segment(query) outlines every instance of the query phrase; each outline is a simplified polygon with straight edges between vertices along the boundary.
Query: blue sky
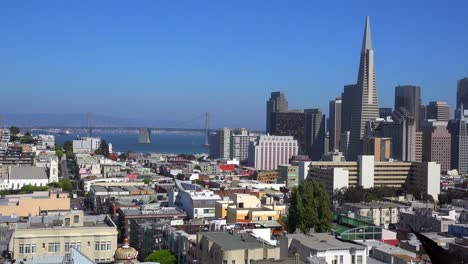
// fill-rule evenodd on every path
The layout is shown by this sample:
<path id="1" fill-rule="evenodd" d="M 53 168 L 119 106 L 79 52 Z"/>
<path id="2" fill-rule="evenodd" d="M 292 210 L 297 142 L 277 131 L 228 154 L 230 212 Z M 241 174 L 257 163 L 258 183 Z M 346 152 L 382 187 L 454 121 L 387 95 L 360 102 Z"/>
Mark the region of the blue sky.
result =
<path id="1" fill-rule="evenodd" d="M 270 92 L 278 90 L 285 91 L 291 108 L 321 108 L 328 113 L 328 101 L 341 93 L 343 85 L 356 82 L 365 16 L 370 14 L 375 58 L 379 105 L 392 107 L 394 87 L 399 84 L 413 84 L 422 86 L 422 101 L 443 100 L 455 105 L 456 81 L 468 75 L 468 1 L 390 1 L 252 1 L 162 1 L 157 0 L 139 1 L 52 1 L 0 1 L 0 82 L 3 113 L 84 113 L 90 111 L 96 114 L 151 120 L 189 120 L 207 111 L 212 112 L 213 126 L 264 128 L 265 104 Z"/>

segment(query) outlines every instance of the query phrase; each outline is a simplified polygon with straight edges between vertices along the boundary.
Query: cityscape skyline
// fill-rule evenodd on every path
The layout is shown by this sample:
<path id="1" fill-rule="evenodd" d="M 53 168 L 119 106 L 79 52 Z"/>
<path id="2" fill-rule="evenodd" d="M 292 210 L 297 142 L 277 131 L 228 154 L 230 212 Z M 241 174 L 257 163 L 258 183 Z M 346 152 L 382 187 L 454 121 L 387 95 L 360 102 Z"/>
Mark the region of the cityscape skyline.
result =
<path id="1" fill-rule="evenodd" d="M 6 87 L 3 115 L 31 113 L 17 102 L 23 92 L 36 94 L 21 101 L 35 108 L 35 113 L 82 113 L 91 112 L 101 115 L 148 120 L 186 120 L 187 109 L 199 108 L 201 113 L 213 112 L 212 127 L 244 127 L 261 130 L 264 126 L 264 102 L 272 91 L 284 91 L 292 109 L 319 108 L 328 116 L 328 102 L 341 94 L 343 86 L 354 83 L 359 60 L 356 50 L 360 48 L 362 32 L 362 18 L 369 14 L 372 18 L 374 47 L 379 50 L 375 58 L 379 92 L 379 107 L 393 106 L 394 87 L 401 85 L 416 85 L 421 87 L 421 98 L 424 105 L 431 101 L 447 101 L 454 110 L 457 81 L 467 76 L 468 62 L 458 59 L 465 57 L 468 40 L 462 34 L 467 19 L 460 10 L 467 4 L 461 2 L 442 8 L 435 3 L 426 3 L 414 16 L 395 19 L 389 11 L 375 5 L 357 5 L 353 14 L 345 14 L 343 7 L 333 10 L 337 17 L 322 21 L 335 7 L 302 3 L 283 10 L 289 14 L 298 14 L 289 21 L 280 20 L 282 4 L 273 1 L 269 7 L 260 2 L 247 11 L 244 3 L 234 6 L 226 4 L 211 5 L 206 12 L 220 9 L 210 18 L 203 18 L 192 5 L 183 10 L 170 4 L 153 4 L 144 1 L 140 6 L 125 11 L 125 4 L 118 3 L 111 8 L 105 4 L 96 4 L 93 8 L 78 4 L 70 7 L 54 3 L 28 7 L 16 4 L 3 4 L 1 22 L 10 26 L 0 29 L 6 40 L 0 44 L 0 68 L 5 75 L 0 81 L 0 86 Z M 196 46 L 181 45 L 185 33 L 189 33 Z M 264 8 L 270 11 L 258 22 L 255 12 Z M 449 41 L 452 48 L 441 53 L 434 51 Z M 205 25 L 228 14 L 219 26 Z M 415 10 L 416 5 L 401 9 L 402 16 Z M 120 20 L 109 16 L 107 9 L 124 17 Z M 93 45 L 79 40 L 80 38 L 101 41 Z M 163 42 L 147 35 L 158 32 Z M 60 100 L 63 94 L 73 96 L 74 100 Z M 399 7 L 398 2 L 393 6 L 384 6 L 391 11 Z M 54 104 L 43 104 L 48 99 L 54 100 Z M 28 78 L 20 77 L 23 72 L 28 72 Z M 167 10 L 169 14 L 161 14 L 160 10 Z M 174 104 L 184 105 L 175 109 Z M 123 66 L 119 62 L 130 63 Z M 212 49 L 218 43 L 218 49 Z M 181 18 L 176 20 L 171 15 Z"/>

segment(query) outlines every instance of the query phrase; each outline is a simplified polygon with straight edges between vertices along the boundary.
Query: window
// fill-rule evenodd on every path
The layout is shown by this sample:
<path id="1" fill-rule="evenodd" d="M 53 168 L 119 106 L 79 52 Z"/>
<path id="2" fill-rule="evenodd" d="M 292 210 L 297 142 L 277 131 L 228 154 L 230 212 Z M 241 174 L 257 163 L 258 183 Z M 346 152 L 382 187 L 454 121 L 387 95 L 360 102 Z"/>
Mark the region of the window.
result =
<path id="1" fill-rule="evenodd" d="M 75 220 L 73 220 L 74 222 L 75 223 L 79 223 L 79 215 L 74 215 L 73 219 Z"/>
<path id="2" fill-rule="evenodd" d="M 81 243 L 79 240 L 76 245 L 76 249 L 79 250 L 81 250 Z"/>
<path id="3" fill-rule="evenodd" d="M 65 242 L 64 245 L 65 252 L 69 252 L 70 247 L 69 242 Z"/>
<path id="4" fill-rule="evenodd" d="M 340 264 L 343 264 L 343 255 L 341 255 L 339 256 L 340 262 Z"/>
<path id="5" fill-rule="evenodd" d="M 24 244 L 19 244 L 19 253 L 24 253 Z"/>
<path id="6" fill-rule="evenodd" d="M 105 241 L 101 241 L 100 249 L 101 251 L 105 251 L 106 249 L 106 242 Z"/>
<path id="7" fill-rule="evenodd" d="M 334 256 L 332 262 L 332 264 L 338 264 L 338 256 Z"/>
<path id="8" fill-rule="evenodd" d="M 273 220 L 273 217 L 272 216 L 268 216 L 268 220 Z"/>
<path id="9" fill-rule="evenodd" d="M 107 241 L 107 246 L 106 250 L 109 251 L 111 250 L 111 241 Z"/>
<path id="10" fill-rule="evenodd" d="M 232 264 L 236 264 L 236 260 L 232 260 Z"/>
<path id="11" fill-rule="evenodd" d="M 48 243 L 48 252 L 59 252 L 60 250 L 60 243 Z"/>
<path id="12" fill-rule="evenodd" d="M 87 241 L 87 246 L 90 247 L 90 241 Z"/>
<path id="13" fill-rule="evenodd" d="M 244 208 L 244 203 L 239 203 L 238 209 L 239 208 Z"/>
<path id="14" fill-rule="evenodd" d="M 36 243 L 32 243 L 31 246 L 31 253 L 34 253 L 32 254 L 36 253 Z"/>
<path id="15" fill-rule="evenodd" d="M 362 264 L 362 259 L 364 258 L 361 256 L 357 256 L 357 264 Z"/>
<path id="16" fill-rule="evenodd" d="M 100 242 L 99 241 L 95 241 L 95 251 L 99 251 L 100 249 Z"/>
<path id="17" fill-rule="evenodd" d="M 355 264 L 355 255 L 351 255 L 351 264 Z"/>
<path id="18" fill-rule="evenodd" d="M 70 226 L 70 218 L 65 218 L 65 226 Z"/>

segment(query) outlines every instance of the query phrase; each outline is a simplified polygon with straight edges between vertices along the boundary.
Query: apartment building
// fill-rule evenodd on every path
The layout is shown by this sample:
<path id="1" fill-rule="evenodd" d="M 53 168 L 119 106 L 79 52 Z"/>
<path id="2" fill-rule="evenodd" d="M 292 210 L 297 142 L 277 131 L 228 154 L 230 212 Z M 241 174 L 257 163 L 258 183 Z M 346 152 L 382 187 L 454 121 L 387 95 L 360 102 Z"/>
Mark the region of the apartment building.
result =
<path id="1" fill-rule="evenodd" d="M 110 263 L 114 260 L 113 256 L 117 246 L 117 228 L 108 215 L 94 215 L 90 216 L 84 215 L 83 211 L 77 211 L 73 210 L 67 213 L 58 215 L 38 216 L 30 217 L 26 223 L 18 223 L 9 243 L 9 248 L 13 253 L 14 259 L 24 259 L 29 260 L 36 256 L 64 256 L 70 253 L 71 248 L 75 248 L 82 252 L 84 255 L 98 263 Z"/>
<path id="2" fill-rule="evenodd" d="M 292 187 L 298 186 L 299 182 L 299 174 L 298 176 L 299 171 L 299 167 L 287 164 L 283 164 L 278 166 L 278 182 L 281 183 L 285 183 L 287 187 L 293 188 Z"/>
<path id="3" fill-rule="evenodd" d="M 358 215 L 373 219 L 374 224 L 378 226 L 382 226 L 388 228 L 390 224 L 396 224 L 399 222 L 399 218 L 400 212 L 407 212 L 411 211 L 411 207 L 404 205 L 395 203 L 387 202 L 373 202 L 369 203 L 344 203 L 342 206 L 342 212 L 352 212 Z"/>
<path id="4" fill-rule="evenodd" d="M 49 212 L 68 212 L 70 209 L 70 199 L 68 193 L 64 192 L 49 192 L 34 192 L 30 194 L 7 195 L 0 199 L 0 215 L 13 215 L 21 217 L 36 216 Z"/>

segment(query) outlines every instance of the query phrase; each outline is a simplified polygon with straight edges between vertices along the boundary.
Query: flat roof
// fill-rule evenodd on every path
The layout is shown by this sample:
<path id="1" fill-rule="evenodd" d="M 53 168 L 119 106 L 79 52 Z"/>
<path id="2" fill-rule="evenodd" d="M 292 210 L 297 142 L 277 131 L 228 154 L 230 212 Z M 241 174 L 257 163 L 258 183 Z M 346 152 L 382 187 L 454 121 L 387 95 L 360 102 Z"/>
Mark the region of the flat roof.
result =
<path id="1" fill-rule="evenodd" d="M 382 208 L 401 207 L 409 207 L 411 206 L 396 203 L 388 202 L 372 202 L 370 203 L 344 203 L 344 205 L 348 206 L 355 207 L 363 209 L 376 208 Z"/>
<path id="2" fill-rule="evenodd" d="M 247 233 L 239 233 L 233 232 L 235 233 L 223 232 L 202 232 L 198 234 L 204 235 L 208 239 L 214 243 L 218 245 L 225 250 L 240 250 L 245 249 L 268 248 L 277 248 L 266 243 L 262 243 L 261 241 Z"/>
<path id="3" fill-rule="evenodd" d="M 319 251 L 333 250 L 354 248 L 359 249 L 365 249 L 365 246 L 359 245 L 354 243 L 342 241 L 331 235 L 327 233 L 314 233 L 309 235 L 303 234 L 291 234 L 285 235 L 290 239 L 296 239 L 302 244 L 312 249 L 315 249 Z"/>

